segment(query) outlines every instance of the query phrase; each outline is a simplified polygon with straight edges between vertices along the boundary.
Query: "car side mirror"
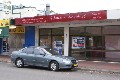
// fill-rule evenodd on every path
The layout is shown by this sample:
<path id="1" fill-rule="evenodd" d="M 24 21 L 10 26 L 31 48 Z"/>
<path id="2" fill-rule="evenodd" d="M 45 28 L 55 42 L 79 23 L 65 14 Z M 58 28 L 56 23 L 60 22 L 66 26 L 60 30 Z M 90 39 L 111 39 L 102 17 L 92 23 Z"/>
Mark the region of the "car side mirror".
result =
<path id="1" fill-rule="evenodd" d="M 45 53 L 43 54 L 41 53 L 39 54 L 45 56 L 46 54 Z"/>

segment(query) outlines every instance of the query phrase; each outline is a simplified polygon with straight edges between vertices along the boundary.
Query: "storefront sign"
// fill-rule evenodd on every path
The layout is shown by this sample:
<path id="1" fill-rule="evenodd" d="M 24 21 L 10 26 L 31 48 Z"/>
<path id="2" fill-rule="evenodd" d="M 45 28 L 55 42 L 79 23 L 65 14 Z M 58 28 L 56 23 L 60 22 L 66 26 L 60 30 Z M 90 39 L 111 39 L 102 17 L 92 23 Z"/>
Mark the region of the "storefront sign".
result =
<path id="1" fill-rule="evenodd" d="M 15 21 L 15 25 L 31 24 L 40 23 L 47 23 L 62 22 L 66 22 L 80 20 L 78 21 L 87 20 L 102 20 L 107 19 L 107 12 L 104 10 L 100 10 L 102 11 L 97 11 L 83 12 L 75 13 L 61 14 L 52 15 L 46 16 L 39 16 L 27 18 L 16 18 Z"/>
<path id="2" fill-rule="evenodd" d="M 9 32 L 12 33 L 25 33 L 25 27 L 17 27 L 13 29 L 9 29 Z"/>
<path id="3" fill-rule="evenodd" d="M 3 27 L 10 26 L 10 20 L 0 20 L 0 27 Z"/>
<path id="4" fill-rule="evenodd" d="M 85 48 L 85 37 L 72 37 L 72 49 L 78 49 Z"/>
<path id="5" fill-rule="evenodd" d="M 9 27 L 0 27 L 0 38 L 8 37 L 9 35 Z"/>

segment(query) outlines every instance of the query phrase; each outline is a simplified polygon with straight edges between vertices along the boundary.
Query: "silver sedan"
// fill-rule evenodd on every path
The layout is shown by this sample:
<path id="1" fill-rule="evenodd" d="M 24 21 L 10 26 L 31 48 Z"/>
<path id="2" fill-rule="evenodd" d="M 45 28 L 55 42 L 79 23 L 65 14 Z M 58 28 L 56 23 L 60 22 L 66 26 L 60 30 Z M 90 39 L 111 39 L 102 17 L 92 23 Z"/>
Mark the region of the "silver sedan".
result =
<path id="1" fill-rule="evenodd" d="M 35 47 L 37 48 L 31 47 L 27 48 L 24 48 L 18 51 L 13 51 L 11 55 L 11 61 L 19 68 L 24 67 L 24 65 L 28 65 L 37 66 L 46 67 L 52 70 L 52 71 L 56 71 L 60 69 L 72 69 L 78 66 L 77 60 L 75 58 L 67 56 L 60 55 L 55 51 L 49 48 Z"/>

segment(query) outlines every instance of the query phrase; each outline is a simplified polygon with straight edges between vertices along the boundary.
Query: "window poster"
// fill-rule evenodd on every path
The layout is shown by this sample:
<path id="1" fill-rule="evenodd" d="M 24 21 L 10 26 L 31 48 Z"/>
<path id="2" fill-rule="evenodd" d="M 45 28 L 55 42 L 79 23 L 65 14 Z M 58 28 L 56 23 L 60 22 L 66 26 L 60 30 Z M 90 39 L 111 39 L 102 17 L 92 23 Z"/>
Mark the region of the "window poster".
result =
<path id="1" fill-rule="evenodd" d="M 72 37 L 72 49 L 81 49 L 85 48 L 85 37 Z"/>
<path id="2" fill-rule="evenodd" d="M 62 55 L 62 41 L 54 41 L 54 48 L 57 52 L 58 50 L 58 53 Z"/>

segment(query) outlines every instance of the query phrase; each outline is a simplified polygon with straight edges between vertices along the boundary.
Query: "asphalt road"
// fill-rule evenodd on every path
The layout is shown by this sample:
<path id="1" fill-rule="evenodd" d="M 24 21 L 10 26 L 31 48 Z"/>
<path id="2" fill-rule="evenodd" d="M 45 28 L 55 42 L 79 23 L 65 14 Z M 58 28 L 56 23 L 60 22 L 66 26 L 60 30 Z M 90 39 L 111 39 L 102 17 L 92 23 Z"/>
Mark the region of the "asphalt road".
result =
<path id="1" fill-rule="evenodd" d="M 1 63 L 0 61 L 0 80 L 120 80 L 120 74 L 109 73 L 103 72 L 94 72 L 90 71 L 76 70 L 68 71 L 70 70 L 62 70 L 55 72 L 49 70 L 45 68 L 35 67 L 30 67 L 20 68 L 16 68 L 13 64 L 7 63 Z"/>

